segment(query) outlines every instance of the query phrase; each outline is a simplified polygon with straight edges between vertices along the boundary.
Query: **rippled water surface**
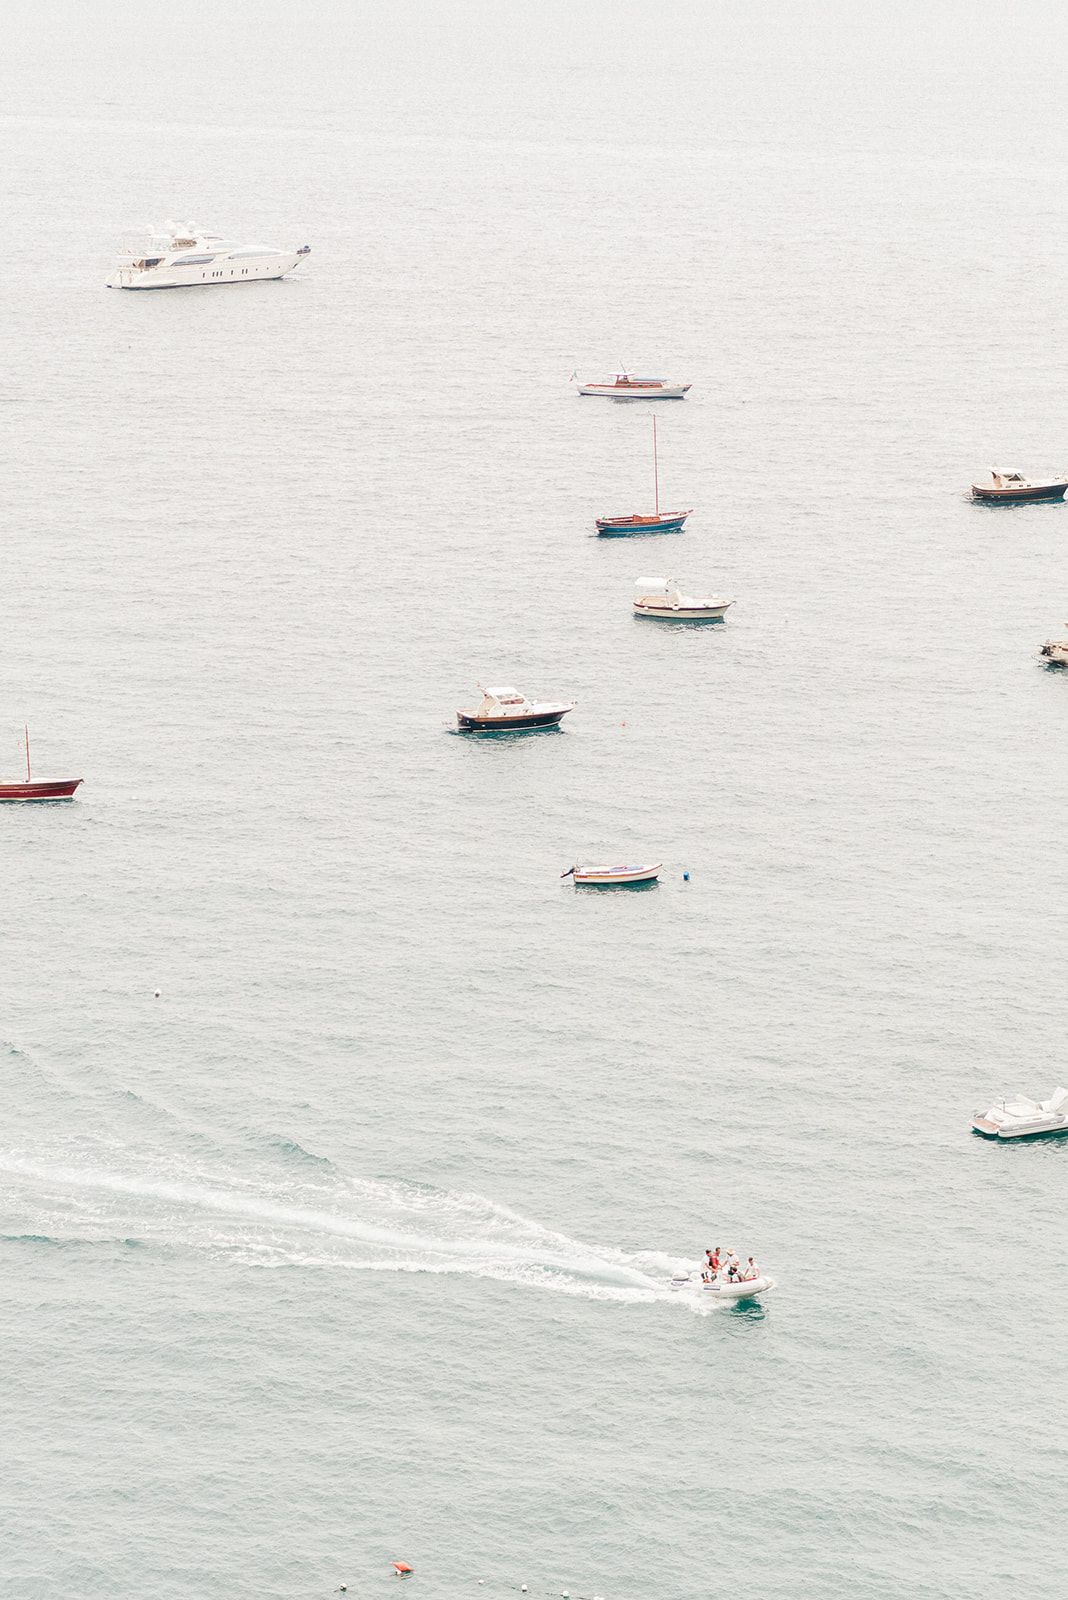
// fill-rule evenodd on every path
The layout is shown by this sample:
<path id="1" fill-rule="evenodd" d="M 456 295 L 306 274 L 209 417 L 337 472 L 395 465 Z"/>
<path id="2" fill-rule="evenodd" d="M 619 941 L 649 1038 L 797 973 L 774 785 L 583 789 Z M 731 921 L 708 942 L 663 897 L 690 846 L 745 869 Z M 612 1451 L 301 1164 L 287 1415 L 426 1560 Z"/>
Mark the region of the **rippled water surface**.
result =
<path id="1" fill-rule="evenodd" d="M 402 1558 L 425 1597 L 529 1594 L 691 1600 L 728 1590 L 783 1600 L 1053 1600 L 1067 1585 L 1062 1526 L 1068 1147 L 991 1148 L 967 1133 L 974 1105 L 1063 1082 L 1066 682 L 1036 657 L 1065 621 L 1066 506 L 976 507 L 966 485 L 994 464 L 1039 475 L 1066 467 L 1064 16 L 1052 6 L 750 6 L 596 0 L 543 6 L 13 3 L 0 70 L 4 171 L 0 767 L 17 774 L 22 723 L 30 723 L 39 775 L 84 775 L 76 803 L 0 814 L 6 928 L 0 1024 L 0 1331 L 4 1345 L 0 1554 L 5 1594 L 170 1600 L 375 1594 Z M 146 296 L 103 288 L 122 239 L 170 216 L 314 252 L 292 281 Z M 566 380 L 623 361 L 694 385 L 658 412 L 663 503 L 696 508 L 681 537 L 597 542 L 592 517 L 649 502 L 650 408 L 579 399 Z M 755 1252 L 779 1282 L 764 1308 L 711 1309 L 667 1288 L 672 1269 L 711 1242 Z M 455 711 L 487 680 L 578 703 L 559 734 L 478 742 L 453 734 Z M 631 617 L 632 580 L 662 571 L 736 599 L 724 627 L 671 629 Z M 666 862 L 648 893 L 577 892 L 559 872 L 599 854 Z"/>

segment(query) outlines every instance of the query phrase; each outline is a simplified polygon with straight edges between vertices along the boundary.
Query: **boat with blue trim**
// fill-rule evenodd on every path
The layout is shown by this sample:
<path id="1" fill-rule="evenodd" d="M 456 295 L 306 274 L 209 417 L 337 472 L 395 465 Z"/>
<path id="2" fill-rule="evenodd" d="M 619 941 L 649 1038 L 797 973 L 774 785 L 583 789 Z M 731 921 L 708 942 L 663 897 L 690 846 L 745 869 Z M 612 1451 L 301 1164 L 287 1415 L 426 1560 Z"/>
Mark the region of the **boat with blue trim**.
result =
<path id="1" fill-rule="evenodd" d="M 685 522 L 691 511 L 661 513 L 659 507 L 659 488 L 656 416 L 652 418 L 654 483 L 654 498 L 655 508 L 652 514 L 635 513 L 595 518 L 595 525 L 599 536 L 621 536 L 637 534 L 673 532 L 681 531 Z"/>

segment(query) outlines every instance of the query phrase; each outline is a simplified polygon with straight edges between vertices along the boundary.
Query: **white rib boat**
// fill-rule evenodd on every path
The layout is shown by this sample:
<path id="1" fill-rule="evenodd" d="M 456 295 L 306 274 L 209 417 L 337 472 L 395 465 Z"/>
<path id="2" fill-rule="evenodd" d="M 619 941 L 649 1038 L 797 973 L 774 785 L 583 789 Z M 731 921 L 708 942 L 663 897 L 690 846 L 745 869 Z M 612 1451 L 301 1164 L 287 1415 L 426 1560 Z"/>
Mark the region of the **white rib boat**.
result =
<path id="1" fill-rule="evenodd" d="M 561 877 L 573 876 L 576 885 L 608 886 L 631 885 L 649 883 L 656 880 L 662 867 L 662 862 L 650 865 L 574 865 L 561 875 Z"/>
<path id="2" fill-rule="evenodd" d="M 1037 1102 L 1022 1097 L 997 1103 L 984 1113 L 973 1113 L 972 1131 L 985 1139 L 1012 1140 L 1032 1140 L 1068 1136 L 1068 1088 L 1058 1087 L 1047 1101 Z"/>
<path id="3" fill-rule="evenodd" d="M 177 224 L 168 224 L 168 232 L 154 237 L 146 249 L 132 252 L 121 258 L 107 286 L 133 290 L 170 288 L 188 286 L 215 286 L 278 279 L 295 270 L 310 253 L 310 245 L 285 251 L 262 245 L 238 245 L 226 242 L 221 236 L 202 232 Z"/>
<path id="4" fill-rule="evenodd" d="M 690 1291 L 707 1300 L 738 1301 L 748 1299 L 757 1299 L 769 1292 L 776 1286 L 776 1280 L 762 1272 L 757 1278 L 729 1281 L 721 1273 L 714 1282 L 704 1282 L 700 1276 L 692 1273 L 671 1278 L 671 1287 L 677 1291 Z"/>
<path id="5" fill-rule="evenodd" d="M 636 581 L 633 607 L 635 615 L 674 621 L 722 621 L 726 610 L 734 603 L 730 600 L 710 597 L 696 598 L 683 594 L 674 580 L 666 577 L 655 577 Z"/>
<path id="6" fill-rule="evenodd" d="M 606 397 L 616 399 L 682 399 L 689 390 L 690 384 L 675 384 L 660 378 L 643 378 L 626 371 L 616 372 L 610 381 L 581 382 L 577 380 L 577 373 L 572 375 L 572 381 L 576 382 L 580 395 Z"/>

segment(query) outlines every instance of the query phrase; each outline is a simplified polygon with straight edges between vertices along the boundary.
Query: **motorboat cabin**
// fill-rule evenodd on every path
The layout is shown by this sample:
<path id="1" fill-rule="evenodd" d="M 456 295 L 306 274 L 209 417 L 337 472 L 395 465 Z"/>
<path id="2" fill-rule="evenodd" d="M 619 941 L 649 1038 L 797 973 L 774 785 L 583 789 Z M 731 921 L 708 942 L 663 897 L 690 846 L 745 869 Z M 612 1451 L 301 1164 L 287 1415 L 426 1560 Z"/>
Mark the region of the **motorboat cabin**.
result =
<path id="1" fill-rule="evenodd" d="M 1068 1136 L 1068 1088 L 1058 1087 L 1047 1100 L 1038 1103 L 1023 1097 L 997 1103 L 985 1112 L 973 1114 L 972 1131 L 984 1138 L 1005 1141 L 1020 1140 L 1024 1141 Z"/>
<path id="2" fill-rule="evenodd" d="M 295 270 L 310 253 L 309 245 L 287 250 L 255 244 L 241 245 L 226 242 L 221 236 L 197 231 L 191 227 L 169 224 L 167 232 L 154 238 L 149 248 L 131 252 L 120 260 L 107 286 L 124 289 L 147 289 L 189 286 L 212 286 L 278 279 Z"/>
<path id="3" fill-rule="evenodd" d="M 656 577 L 636 581 L 633 608 L 635 615 L 671 621 L 722 621 L 726 610 L 734 603 L 730 600 L 712 597 L 695 597 L 684 595 L 674 580 L 666 577 Z"/>
<path id="4" fill-rule="evenodd" d="M 550 703 L 530 702 L 513 687 L 482 688 L 482 700 L 476 708 L 457 710 L 458 729 L 467 732 L 493 733 L 537 731 L 558 726 L 563 717 L 574 708 L 572 703 Z"/>
<path id="5" fill-rule="evenodd" d="M 572 375 L 580 395 L 608 397 L 615 399 L 682 399 L 692 384 L 677 384 L 661 378 L 639 377 L 627 371 L 617 371 L 610 381 L 577 382 L 577 374 Z"/>
<path id="6" fill-rule="evenodd" d="M 1068 487 L 1068 478 L 1031 482 L 1017 472 L 1001 472 L 992 469 L 990 484 L 972 484 L 972 495 L 977 500 L 993 503 L 1020 503 L 1030 501 L 1047 501 L 1062 500 Z"/>

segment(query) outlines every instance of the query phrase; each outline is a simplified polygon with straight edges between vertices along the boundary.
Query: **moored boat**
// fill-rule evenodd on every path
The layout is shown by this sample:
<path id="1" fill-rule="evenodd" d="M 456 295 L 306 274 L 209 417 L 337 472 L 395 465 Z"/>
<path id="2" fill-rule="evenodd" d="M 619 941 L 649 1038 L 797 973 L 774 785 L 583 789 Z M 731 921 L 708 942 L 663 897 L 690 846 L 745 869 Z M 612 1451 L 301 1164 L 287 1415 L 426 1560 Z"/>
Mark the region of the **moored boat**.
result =
<path id="1" fill-rule="evenodd" d="M 1068 666 L 1068 638 L 1058 640 L 1046 640 L 1039 653 L 1052 665 L 1061 666 Z"/>
<path id="2" fill-rule="evenodd" d="M 694 597 L 683 594 L 674 580 L 665 576 L 636 581 L 633 608 L 635 615 L 671 621 L 722 621 L 726 610 L 733 604 L 732 600 L 713 597 Z"/>
<path id="3" fill-rule="evenodd" d="M 144 249 L 132 251 L 120 259 L 106 286 L 130 290 L 160 289 L 187 286 L 212 286 L 278 279 L 295 270 L 310 253 L 309 245 L 287 250 L 255 244 L 241 245 L 226 242 L 222 237 L 177 224 L 169 224 L 167 233 L 158 236 Z"/>
<path id="4" fill-rule="evenodd" d="M 626 371 L 616 372 L 610 381 L 578 382 L 576 372 L 572 376 L 572 381 L 576 382 L 580 395 L 606 397 L 616 399 L 683 399 L 692 384 L 676 384 L 662 378 L 643 378 Z"/>
<path id="5" fill-rule="evenodd" d="M 574 708 L 572 703 L 552 703 L 530 702 L 512 687 L 482 688 L 482 700 L 477 708 L 457 710 L 458 729 L 467 732 L 494 733 L 534 731 L 558 726 L 563 716 Z"/>
<path id="6" fill-rule="evenodd" d="M 997 1103 L 984 1112 L 974 1112 L 972 1122 L 972 1131 L 984 1139 L 1008 1142 L 1014 1140 L 1025 1141 L 1068 1136 L 1068 1088 L 1058 1087 L 1047 1100 L 1038 1102 L 1022 1097 Z"/>
<path id="7" fill-rule="evenodd" d="M 1017 472 L 1001 472 L 991 469 L 991 484 L 975 484 L 971 485 L 973 497 L 978 500 L 993 503 L 1018 503 L 1030 501 L 1050 501 L 1063 499 L 1068 486 L 1068 478 L 1031 482 Z"/>
<path id="8" fill-rule="evenodd" d="M 575 884 L 602 887 L 644 884 L 656 881 L 662 866 L 662 862 L 650 865 L 574 865 L 562 874 L 562 878 L 573 876 Z"/>
<path id="9" fill-rule="evenodd" d="M 26 780 L 0 780 L 0 802 L 37 802 L 67 800 L 72 798 L 78 786 L 84 781 L 80 778 L 51 780 L 34 780 L 32 776 L 28 728 L 24 732 L 26 764 Z"/>
<path id="10" fill-rule="evenodd" d="M 604 536 L 680 531 L 690 511 L 660 513 L 659 505 L 659 485 L 656 417 L 652 421 L 653 463 L 654 471 L 654 513 L 635 513 L 597 518 L 595 524 L 598 534 Z"/>

